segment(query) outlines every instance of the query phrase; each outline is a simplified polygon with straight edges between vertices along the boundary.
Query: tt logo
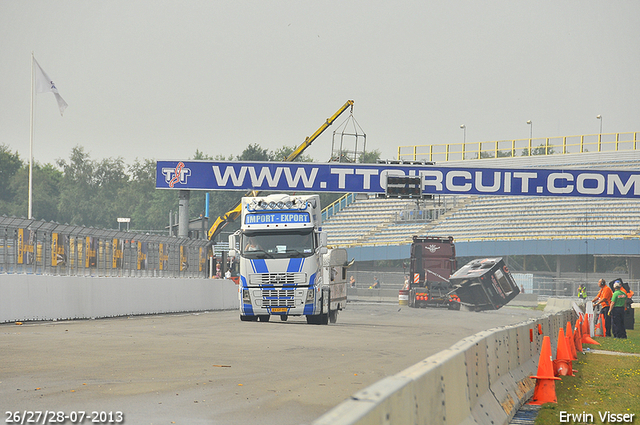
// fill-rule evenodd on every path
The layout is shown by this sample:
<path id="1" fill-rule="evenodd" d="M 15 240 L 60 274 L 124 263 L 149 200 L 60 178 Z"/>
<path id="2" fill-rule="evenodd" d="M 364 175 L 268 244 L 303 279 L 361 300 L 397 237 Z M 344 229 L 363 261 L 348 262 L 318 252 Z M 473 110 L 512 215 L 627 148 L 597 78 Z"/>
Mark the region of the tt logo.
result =
<path id="1" fill-rule="evenodd" d="M 191 170 L 188 168 L 186 168 L 183 162 L 179 162 L 175 168 L 162 168 L 162 173 L 165 178 L 165 182 L 168 183 L 169 187 L 173 188 L 175 184 L 179 183 L 182 184 L 187 184 L 187 177 L 191 175 Z"/>
<path id="2" fill-rule="evenodd" d="M 431 253 L 435 253 L 441 247 L 431 244 L 433 245 L 430 245 L 426 246 L 426 249 L 430 251 Z"/>

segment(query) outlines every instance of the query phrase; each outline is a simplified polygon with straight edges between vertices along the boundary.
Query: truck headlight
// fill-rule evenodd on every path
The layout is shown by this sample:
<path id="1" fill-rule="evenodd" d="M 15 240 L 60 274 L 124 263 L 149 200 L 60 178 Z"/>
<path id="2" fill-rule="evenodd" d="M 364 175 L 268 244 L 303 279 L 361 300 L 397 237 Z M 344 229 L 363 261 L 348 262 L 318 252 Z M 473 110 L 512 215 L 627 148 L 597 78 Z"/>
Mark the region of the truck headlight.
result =
<path id="1" fill-rule="evenodd" d="M 249 303 L 251 302 L 250 299 L 249 291 L 247 290 L 243 290 L 242 293 L 242 297 L 243 303 Z"/>
<path id="2" fill-rule="evenodd" d="M 314 288 L 309 288 L 307 292 L 306 303 L 309 303 L 314 301 Z"/>

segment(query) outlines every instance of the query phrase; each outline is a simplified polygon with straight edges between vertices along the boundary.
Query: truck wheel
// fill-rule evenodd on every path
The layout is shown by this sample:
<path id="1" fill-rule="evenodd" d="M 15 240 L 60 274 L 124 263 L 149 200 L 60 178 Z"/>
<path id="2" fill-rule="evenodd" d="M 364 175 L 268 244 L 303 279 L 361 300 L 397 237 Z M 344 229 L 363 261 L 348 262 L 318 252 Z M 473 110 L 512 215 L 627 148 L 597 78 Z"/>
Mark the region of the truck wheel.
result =
<path id="1" fill-rule="evenodd" d="M 314 316 L 308 315 L 307 317 L 306 315 L 307 324 L 319 324 L 319 321 L 317 320 L 318 316 Z"/>
<path id="2" fill-rule="evenodd" d="M 240 320 L 243 321 L 257 321 L 258 319 L 258 317 L 256 316 L 252 316 L 240 315 Z"/>
<path id="3" fill-rule="evenodd" d="M 333 324 L 337 322 L 338 314 L 339 311 L 337 310 L 333 310 L 329 312 L 329 322 Z"/>
<path id="4" fill-rule="evenodd" d="M 288 315 L 281 315 L 280 318 L 281 321 L 286 322 L 288 319 Z"/>
<path id="5" fill-rule="evenodd" d="M 319 323 L 323 325 L 327 325 L 329 322 L 329 315 L 330 314 L 326 313 L 319 316 Z"/>
<path id="6" fill-rule="evenodd" d="M 260 315 L 262 316 L 258 316 L 258 320 L 261 322 L 268 322 L 270 318 L 270 315 Z"/>

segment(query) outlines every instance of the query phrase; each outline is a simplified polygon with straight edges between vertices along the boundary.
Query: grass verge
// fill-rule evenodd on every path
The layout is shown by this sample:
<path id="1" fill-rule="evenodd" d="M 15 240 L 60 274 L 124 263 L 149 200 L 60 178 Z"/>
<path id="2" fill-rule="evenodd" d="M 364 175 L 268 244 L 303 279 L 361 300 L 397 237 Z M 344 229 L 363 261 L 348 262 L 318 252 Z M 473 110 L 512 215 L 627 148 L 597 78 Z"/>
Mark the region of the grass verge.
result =
<path id="1" fill-rule="evenodd" d="M 640 424 L 640 356 L 609 355 L 586 352 L 586 354 L 578 353 L 578 360 L 573 362 L 573 367 L 576 371 L 574 376 L 565 376 L 555 385 L 558 404 L 548 403 L 541 407 L 535 425 L 547 425 L 564 423 L 579 424 L 599 424 L 610 423 L 600 417 L 606 413 L 634 415 L 630 423 Z M 628 339 L 602 338 L 595 338 L 601 345 L 586 345 L 583 347 L 597 350 L 614 351 L 624 353 L 640 353 L 640 330 L 637 322 L 634 330 L 627 330 Z M 640 309 L 636 309 L 636 318 L 640 317 Z M 581 417 L 568 415 L 582 415 Z"/>

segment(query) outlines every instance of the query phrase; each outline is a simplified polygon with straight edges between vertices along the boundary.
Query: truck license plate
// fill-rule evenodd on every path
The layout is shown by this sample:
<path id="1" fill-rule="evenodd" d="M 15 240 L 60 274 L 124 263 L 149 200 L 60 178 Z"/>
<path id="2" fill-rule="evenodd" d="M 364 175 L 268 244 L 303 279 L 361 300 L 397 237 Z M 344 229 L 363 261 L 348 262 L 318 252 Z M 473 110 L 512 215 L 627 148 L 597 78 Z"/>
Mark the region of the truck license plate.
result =
<path id="1" fill-rule="evenodd" d="M 273 313 L 285 313 L 289 310 L 288 309 L 287 307 L 274 307 L 276 308 L 272 308 L 271 311 Z"/>

